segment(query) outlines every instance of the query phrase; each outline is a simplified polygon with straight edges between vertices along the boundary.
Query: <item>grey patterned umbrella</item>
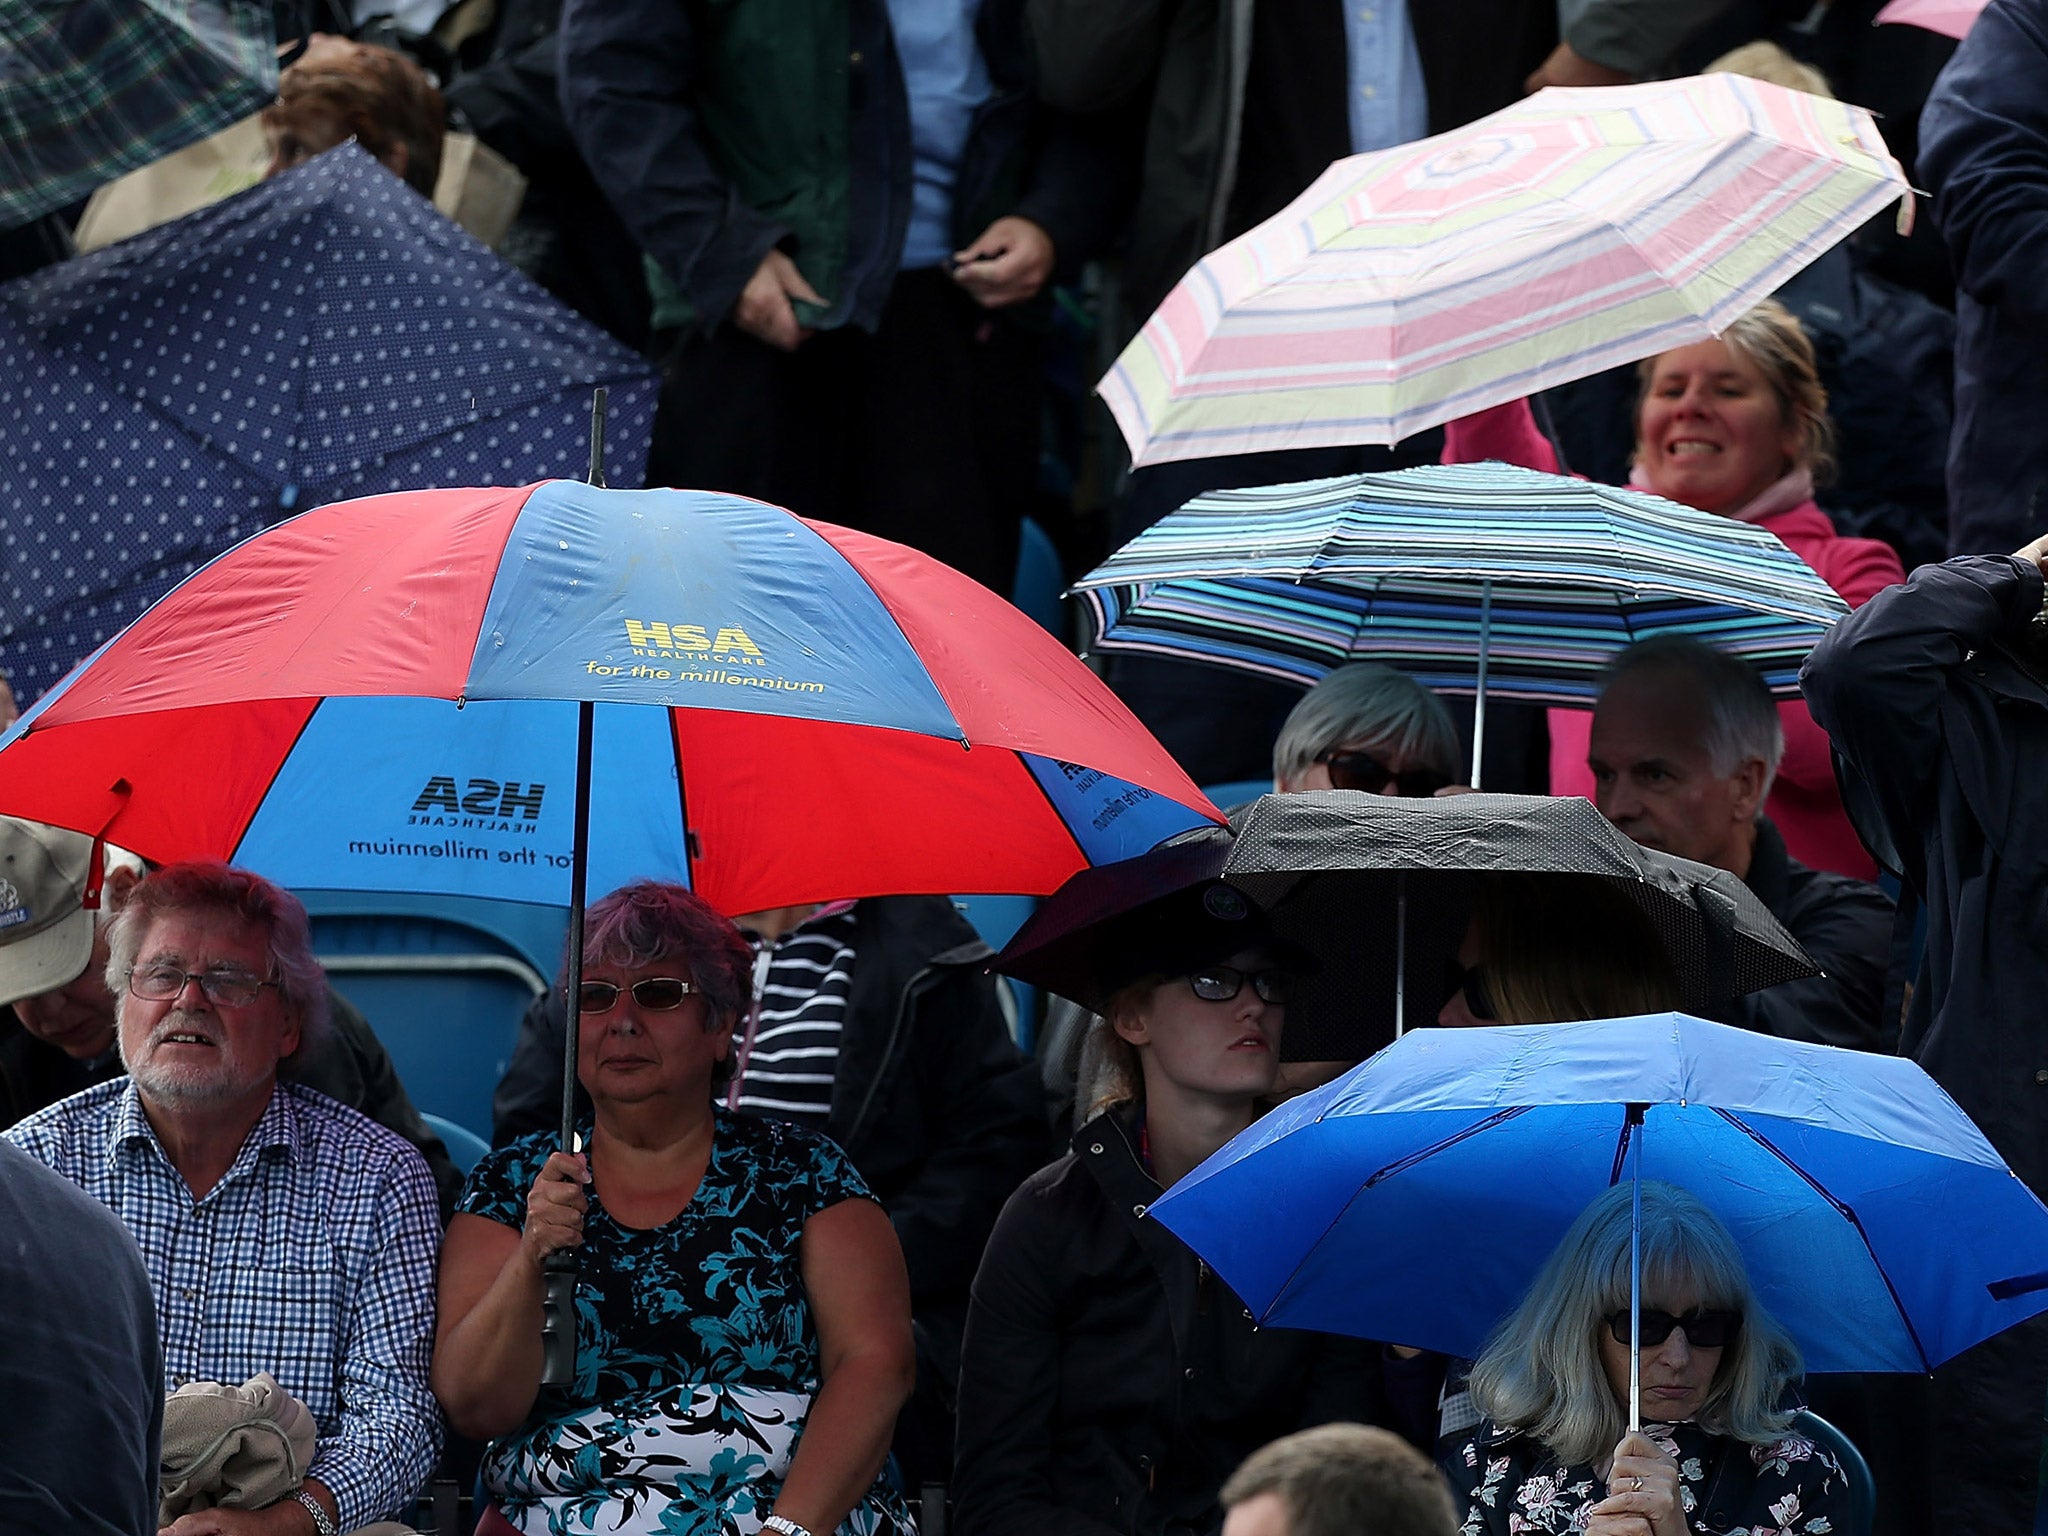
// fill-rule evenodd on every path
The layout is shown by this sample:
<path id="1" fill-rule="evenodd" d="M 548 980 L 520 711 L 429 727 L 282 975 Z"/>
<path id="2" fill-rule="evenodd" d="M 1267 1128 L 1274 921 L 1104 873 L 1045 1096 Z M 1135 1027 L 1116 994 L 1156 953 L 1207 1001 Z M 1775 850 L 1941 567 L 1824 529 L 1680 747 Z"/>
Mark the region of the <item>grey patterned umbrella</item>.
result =
<path id="1" fill-rule="evenodd" d="M 1643 849 L 1623 835 L 1583 798 L 1476 794 L 1421 800 L 1336 790 L 1264 796 L 1234 817 L 1231 832 L 1194 833 L 1140 856 L 1078 874 L 1043 904 L 993 963 L 1002 972 L 1095 1007 L 1102 1001 L 1096 978 L 1134 913 L 1151 902 L 1206 879 L 1223 879 L 1266 909 L 1276 933 L 1316 955 L 1319 967 L 1294 988 L 1281 1055 L 1287 1060 L 1360 1059 L 1392 1041 L 1405 1025 L 1432 1019 L 1445 1000 L 1445 971 L 1462 941 L 1479 881 L 1492 872 L 1558 877 L 1561 900 L 1584 878 L 1602 880 L 1639 907 L 1655 928 L 1689 1009 L 1818 973 L 1818 967 L 1740 880 L 1723 870 Z"/>

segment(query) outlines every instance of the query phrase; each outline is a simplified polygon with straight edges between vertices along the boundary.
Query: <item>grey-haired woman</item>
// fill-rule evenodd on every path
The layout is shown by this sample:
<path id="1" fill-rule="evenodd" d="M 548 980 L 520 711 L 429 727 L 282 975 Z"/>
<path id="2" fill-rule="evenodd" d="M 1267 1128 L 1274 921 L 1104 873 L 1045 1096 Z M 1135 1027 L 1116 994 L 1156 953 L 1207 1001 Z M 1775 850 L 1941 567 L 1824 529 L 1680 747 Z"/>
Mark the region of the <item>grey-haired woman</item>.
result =
<path id="1" fill-rule="evenodd" d="M 1469 1388 L 1484 1417 L 1470 1441 L 1446 1460 L 1465 1536 L 1583 1532 L 1588 1536 L 1821 1536 L 1842 1531 L 1848 1484 L 1829 1452 L 1791 1431 L 1788 1392 L 1801 1374 L 1799 1351 L 1756 1300 L 1735 1242 L 1707 1206 L 1681 1188 L 1651 1180 L 1642 1186 L 1640 1364 L 1641 1432 L 1628 1433 L 1631 1187 L 1620 1183 L 1587 1206 L 1474 1367 Z"/>

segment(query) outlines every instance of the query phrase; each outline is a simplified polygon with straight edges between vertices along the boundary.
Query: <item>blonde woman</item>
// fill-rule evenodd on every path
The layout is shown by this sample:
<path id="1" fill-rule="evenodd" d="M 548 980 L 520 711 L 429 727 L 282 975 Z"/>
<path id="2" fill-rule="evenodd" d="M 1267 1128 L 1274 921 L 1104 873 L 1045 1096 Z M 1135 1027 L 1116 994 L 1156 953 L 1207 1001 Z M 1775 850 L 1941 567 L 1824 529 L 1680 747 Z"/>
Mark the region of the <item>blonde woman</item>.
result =
<path id="1" fill-rule="evenodd" d="M 1833 430 L 1813 348 L 1796 318 L 1775 301 L 1766 301 L 1735 320 L 1720 337 L 1661 353 L 1640 364 L 1632 485 L 1699 510 L 1760 526 L 1777 536 L 1853 608 L 1905 576 L 1897 554 L 1880 541 L 1842 537 L 1814 497 L 1832 469 Z M 1834 778 L 1829 741 L 1799 700 L 1780 704 L 1786 749 L 1767 809 L 1794 857 L 1804 864 L 1869 881 L 1876 867 L 1850 827 Z M 1555 474 L 1561 468 L 1555 449 L 1538 429 L 1526 399 L 1449 423 L 1443 457 L 1449 463 L 1496 459 Z M 1550 713 L 1552 793 L 1593 795 L 1593 781 L 1586 762 L 1591 716 L 1583 710 L 1552 709 Z"/>
<path id="2" fill-rule="evenodd" d="M 1482 877 L 1464 940 L 1444 987 L 1445 999 L 1436 1021 L 1447 1027 L 1567 1022 L 1662 1012 L 1680 1006 L 1680 988 L 1655 929 L 1641 909 L 1596 876 L 1495 874 Z"/>
<path id="3" fill-rule="evenodd" d="M 1469 1390 L 1483 1416 L 1472 1437 L 1446 1460 L 1464 1536 L 1583 1534 L 1589 1536 L 1824 1536 L 1846 1530 L 1847 1482 L 1830 1453 L 1789 1430 L 1788 1393 L 1802 1375 L 1798 1350 L 1756 1300 L 1736 1245 L 1721 1222 L 1694 1195 L 1671 1185 L 1649 1180 L 1642 1185 L 1640 1340 L 1641 1432 L 1628 1432 L 1632 1187 L 1624 1182 L 1605 1192 L 1581 1214 L 1473 1368 Z"/>
<path id="4" fill-rule="evenodd" d="M 1317 1423 L 1352 1420 L 1390 1424 L 1429 1444 L 1441 1360 L 1392 1358 L 1381 1345 L 1288 1329 L 1264 1329 L 1193 1252 L 1146 1214 L 1164 1190 L 1251 1123 L 1273 1089 L 1291 979 L 1304 958 L 1274 938 L 1257 909 L 1237 890 L 1216 881 L 1137 909 L 1122 926 L 1098 990 L 1109 995 L 1093 1042 L 1104 1065 L 1095 1116 L 1074 1137 L 1071 1154 L 1031 1177 L 1003 1209 L 975 1279 L 963 1348 L 954 1493 L 958 1536 L 1110 1536 L 1175 1536 L 1219 1527 L 1221 1484 L 1245 1456 L 1274 1438 Z"/>

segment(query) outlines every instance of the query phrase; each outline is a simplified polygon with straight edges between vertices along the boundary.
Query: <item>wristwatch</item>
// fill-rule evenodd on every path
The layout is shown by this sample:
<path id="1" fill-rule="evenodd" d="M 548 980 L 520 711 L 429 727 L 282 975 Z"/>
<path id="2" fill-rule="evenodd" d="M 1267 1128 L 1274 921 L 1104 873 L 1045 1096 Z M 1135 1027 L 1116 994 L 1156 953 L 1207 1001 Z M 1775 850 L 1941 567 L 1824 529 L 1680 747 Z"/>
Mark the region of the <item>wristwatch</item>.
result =
<path id="1" fill-rule="evenodd" d="M 763 1530 L 778 1533 L 778 1536 L 813 1536 L 807 1528 L 784 1516 L 772 1513 L 763 1523 Z"/>
<path id="2" fill-rule="evenodd" d="M 336 1523 L 316 1498 L 302 1488 L 291 1493 L 288 1497 L 305 1508 L 313 1520 L 316 1536 L 338 1536 Z"/>

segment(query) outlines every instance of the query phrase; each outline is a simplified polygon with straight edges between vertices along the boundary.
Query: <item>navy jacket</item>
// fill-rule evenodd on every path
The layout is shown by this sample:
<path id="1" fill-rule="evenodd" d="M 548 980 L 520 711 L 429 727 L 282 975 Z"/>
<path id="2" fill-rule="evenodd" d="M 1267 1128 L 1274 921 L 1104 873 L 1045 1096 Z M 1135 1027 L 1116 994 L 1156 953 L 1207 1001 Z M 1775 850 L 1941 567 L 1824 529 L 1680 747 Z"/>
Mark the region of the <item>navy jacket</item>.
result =
<path id="1" fill-rule="evenodd" d="M 2043 609 L 2043 580 L 2038 568 L 2009 556 L 1978 556 L 1927 566 L 1836 624 L 1808 659 L 1801 679 L 1813 716 L 1831 734 L 1840 758 L 1846 800 L 1869 846 L 1889 849 L 1927 909 L 1926 957 L 1901 1045 L 1947 1090 L 2036 1194 L 2048 1193 L 2048 897 L 2048 632 L 2033 622 Z M 1926 1458 L 1933 1506 L 1949 1531 L 2022 1532 L 2033 1529 L 2043 1395 L 2048 1391 L 2048 1319 L 2037 1318 L 1978 1346 L 1936 1372 L 1932 1423 L 1910 1448 Z"/>
<path id="2" fill-rule="evenodd" d="M 1933 213 L 1949 248 L 1957 279 L 1956 408 L 1948 471 L 1951 554 L 1978 554 L 2011 550 L 2048 531 L 2048 436 L 2040 428 L 2048 403 L 2048 90 L 2048 0 L 1992 0 L 1939 79 L 1921 116 L 1918 173 L 1933 194 Z"/>

